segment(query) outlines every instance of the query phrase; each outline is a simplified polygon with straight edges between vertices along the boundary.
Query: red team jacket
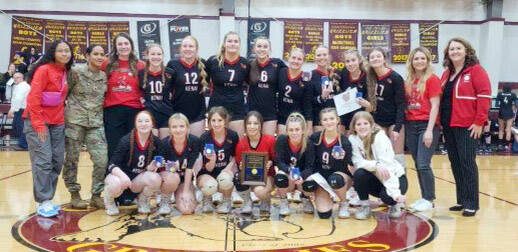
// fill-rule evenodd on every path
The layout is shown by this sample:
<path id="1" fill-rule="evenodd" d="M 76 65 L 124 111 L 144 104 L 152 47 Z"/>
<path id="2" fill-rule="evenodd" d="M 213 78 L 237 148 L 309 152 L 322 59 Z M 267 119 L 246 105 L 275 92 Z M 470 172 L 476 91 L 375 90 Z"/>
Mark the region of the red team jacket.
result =
<path id="1" fill-rule="evenodd" d="M 487 120 L 491 99 L 491 90 L 489 78 L 484 68 L 478 64 L 466 66 L 455 83 L 454 84 L 452 96 L 452 110 L 450 126 L 468 127 L 474 124 L 483 126 Z M 449 78 L 449 71 L 448 69 L 443 72 L 441 79 L 441 86 L 443 90 Z"/>

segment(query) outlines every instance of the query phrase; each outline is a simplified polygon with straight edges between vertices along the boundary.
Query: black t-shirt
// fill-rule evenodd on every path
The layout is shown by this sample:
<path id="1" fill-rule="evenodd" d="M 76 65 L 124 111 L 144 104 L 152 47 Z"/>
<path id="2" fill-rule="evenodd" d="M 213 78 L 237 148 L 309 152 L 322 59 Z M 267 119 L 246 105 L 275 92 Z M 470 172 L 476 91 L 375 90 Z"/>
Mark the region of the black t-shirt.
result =
<path id="1" fill-rule="evenodd" d="M 235 148 L 239 140 L 239 138 L 236 132 L 230 129 L 226 129 L 226 136 L 223 142 L 219 143 L 213 138 L 211 131 L 207 131 L 202 134 L 200 138 L 200 148 L 203 153 L 205 144 L 213 144 L 216 156 L 216 160 L 214 168 L 212 172 L 214 174 L 218 174 L 229 164 L 230 158 L 235 156 Z M 203 165 L 202 169 L 205 169 L 205 165 L 210 161 L 203 154 Z"/>
<path id="2" fill-rule="evenodd" d="M 184 147 L 182 150 L 178 150 L 174 149 L 173 137 L 169 136 L 163 139 L 162 138 L 161 151 L 162 155 L 166 161 L 170 161 L 174 162 L 178 161 L 180 170 L 178 172 L 182 178 L 185 174 L 186 169 L 192 169 L 194 164 L 200 153 L 200 141 L 196 136 L 189 134 L 187 138 L 184 143 Z"/>
<path id="3" fill-rule="evenodd" d="M 387 127 L 395 124 L 394 131 L 399 132 L 404 122 L 405 110 L 406 105 L 405 101 L 404 80 L 400 75 L 391 69 L 388 73 L 382 76 L 378 77 L 376 88 L 376 92 L 377 104 L 376 109 L 373 113 L 374 118 L 376 123 L 382 126 Z"/>
<path id="4" fill-rule="evenodd" d="M 329 78 L 328 73 L 323 72 L 316 69 L 312 71 L 311 82 L 313 97 L 312 99 L 313 103 L 313 109 L 312 107 L 313 115 L 313 119 L 314 125 L 319 125 L 319 115 L 321 110 L 325 108 L 331 107 L 335 107 L 333 96 L 339 93 L 339 90 L 332 84 L 332 80 Z M 322 76 L 328 76 L 329 81 L 328 83 L 333 89 L 328 99 L 324 99 L 321 97 L 322 91 L 322 85 L 325 85 L 322 82 Z"/>
<path id="5" fill-rule="evenodd" d="M 315 158 L 315 147 L 313 143 L 310 139 L 307 139 L 306 148 L 304 152 L 305 153 L 301 153 L 301 146 L 297 149 L 289 144 L 289 139 L 287 135 L 279 135 L 276 142 L 275 150 L 276 154 L 275 158 L 278 168 L 284 172 L 289 175 L 290 167 L 299 167 L 300 172 L 303 179 L 305 179 L 313 173 L 313 169 Z"/>
<path id="6" fill-rule="evenodd" d="M 140 69 L 138 72 L 139 84 L 141 91 L 142 91 L 146 109 L 153 110 L 154 113 L 161 113 L 167 116 L 171 115 L 173 113 L 173 109 L 170 97 L 171 84 L 172 70 L 167 67 L 162 74 L 162 71 L 156 73 L 152 73 L 148 71 L 146 75 L 146 69 Z"/>
<path id="7" fill-rule="evenodd" d="M 278 101 L 279 117 L 286 119 L 291 112 L 301 112 L 307 121 L 312 121 L 312 89 L 310 79 L 305 76 L 305 73 L 301 72 L 298 76 L 290 77 L 288 68 L 283 68 L 279 74 L 279 88 Z"/>
<path id="8" fill-rule="evenodd" d="M 268 118 L 276 115 L 276 95 L 278 88 L 279 73 L 281 69 L 287 67 L 282 60 L 275 58 L 271 58 L 263 64 L 252 62 L 250 62 L 249 88 L 248 96 L 249 108 L 251 110 L 255 110 L 261 113 L 265 119 L 270 119 L 274 120 L 276 118 Z M 256 81 L 251 80 L 253 74 L 258 76 Z M 253 73 L 255 67 L 254 64 L 257 64 L 257 72 Z"/>
<path id="9" fill-rule="evenodd" d="M 196 60 L 190 65 L 180 59 L 176 60 L 170 60 L 166 66 L 172 70 L 171 90 L 172 94 L 173 109 L 175 112 L 179 112 L 183 114 L 188 118 L 190 122 L 194 122 L 203 118 L 206 111 L 204 94 L 201 93 L 202 89 L 200 69 Z M 206 66 L 205 60 L 201 59 L 201 63 Z M 207 76 L 207 82 L 209 82 L 209 77 Z"/>
<path id="10" fill-rule="evenodd" d="M 440 117 L 441 125 L 444 126 L 450 126 L 452 110 L 452 106 L 453 90 L 456 82 L 460 75 L 461 74 L 457 74 L 454 79 L 450 81 L 448 75 L 448 80 L 445 85 L 441 99 L 440 106 Z M 459 73 L 463 71 L 465 69 L 462 69 Z"/>
<path id="11" fill-rule="evenodd" d="M 338 136 L 333 142 L 327 143 L 324 136 L 322 136 L 322 140 L 320 142 L 321 130 L 312 134 L 311 139 L 315 146 L 315 161 L 314 172 L 318 172 L 327 179 L 333 172 L 342 172 L 346 174 L 350 175 L 350 171 L 349 171 L 347 166 L 352 164 L 352 148 L 350 143 L 348 139 L 343 135 L 339 135 L 340 140 L 339 142 Z M 332 154 L 333 152 L 333 147 L 336 145 L 340 145 L 345 152 L 345 157 L 342 159 L 335 159 Z"/>
<path id="12" fill-rule="evenodd" d="M 117 148 L 111 158 L 109 164 L 108 169 L 108 173 L 112 171 L 115 167 L 119 167 L 130 179 L 134 178 L 139 174 L 145 171 L 148 165 L 153 159 L 155 155 L 160 155 L 161 144 L 161 140 L 156 136 L 152 135 L 153 141 L 148 140 L 144 146 L 141 146 L 138 140 L 137 134 L 133 131 L 134 136 L 133 151 L 130 157 L 130 137 L 132 132 L 122 137 L 118 144 Z M 154 149 L 151 155 L 149 155 L 149 149 L 153 146 Z M 131 158 L 131 160 L 128 166 L 128 162 Z"/>

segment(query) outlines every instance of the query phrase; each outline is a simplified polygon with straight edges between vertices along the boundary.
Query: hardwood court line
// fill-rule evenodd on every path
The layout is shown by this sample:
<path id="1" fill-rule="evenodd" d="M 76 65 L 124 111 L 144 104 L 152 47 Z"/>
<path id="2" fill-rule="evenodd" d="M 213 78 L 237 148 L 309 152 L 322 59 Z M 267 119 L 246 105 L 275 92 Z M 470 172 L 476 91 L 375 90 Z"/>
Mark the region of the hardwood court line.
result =
<path id="1" fill-rule="evenodd" d="M 225 237 L 224 244 L 224 251 L 227 252 L 227 248 L 228 236 L 229 218 L 229 214 L 227 214 L 226 219 Z"/>
<path id="2" fill-rule="evenodd" d="M 518 206 L 518 203 L 513 202 L 499 197 L 497 196 L 491 195 L 491 194 L 480 191 L 479 192 L 480 194 L 496 199 L 510 204 L 516 206 Z M 456 184 L 455 182 L 439 177 L 435 175 L 434 176 L 435 178 L 452 184 Z M 409 169 L 414 171 L 417 173 L 416 169 L 414 168 L 409 168 Z"/>
<path id="3" fill-rule="evenodd" d="M 1 178 L 0 177 L 0 181 L 4 180 L 20 175 L 31 171 L 31 169 L 26 170 L 12 175 Z"/>

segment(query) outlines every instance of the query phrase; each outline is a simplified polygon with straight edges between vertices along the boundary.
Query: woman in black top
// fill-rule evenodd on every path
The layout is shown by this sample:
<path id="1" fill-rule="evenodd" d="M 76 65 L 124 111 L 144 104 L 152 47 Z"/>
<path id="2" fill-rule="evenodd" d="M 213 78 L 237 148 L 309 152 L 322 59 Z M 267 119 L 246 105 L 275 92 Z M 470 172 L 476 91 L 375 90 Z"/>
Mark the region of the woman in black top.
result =
<path id="1" fill-rule="evenodd" d="M 154 119 L 149 111 L 140 111 L 135 118 L 135 128 L 120 140 L 116 150 L 110 160 L 106 178 L 105 177 L 104 201 L 107 215 L 117 215 L 119 211 L 115 203 L 115 197 L 119 203 L 130 202 L 139 194 L 138 203 L 138 213 L 150 213 L 149 197 L 160 190 L 161 180 L 160 176 L 155 172 L 159 165 L 153 162 L 153 156 L 159 155 L 160 141 L 158 137 L 154 136 L 151 132 L 153 127 Z"/>
<path id="2" fill-rule="evenodd" d="M 516 95 L 512 92 L 509 84 L 505 84 L 503 87 L 502 92 L 499 92 L 497 96 L 497 106 L 499 107 L 498 122 L 499 127 L 498 138 L 500 142 L 499 145 L 499 150 L 509 149 L 509 145 L 511 142 L 511 128 L 513 121 L 514 116 L 513 105 L 516 105 L 518 101 Z M 504 135 L 505 130 L 505 143 L 503 139 Z"/>
<path id="3" fill-rule="evenodd" d="M 387 61 L 387 54 L 384 49 L 378 47 L 371 50 L 368 55 L 369 66 L 367 70 L 368 93 L 375 92 L 376 100 L 371 101 L 375 123 L 381 127 L 391 139 L 395 153 L 396 159 L 403 167 L 406 167 L 404 155 L 404 132 L 405 100 L 404 81 L 402 77 L 388 66 Z"/>
<path id="4" fill-rule="evenodd" d="M 209 108 L 216 106 L 223 106 L 231 115 L 231 120 L 229 123 L 229 128 L 236 131 L 240 137 L 244 132 L 244 127 L 243 120 L 247 112 L 245 107 L 244 98 L 244 88 L 248 79 L 249 69 L 248 63 L 246 59 L 240 56 L 240 40 L 238 34 L 234 32 L 228 32 L 224 37 L 223 42 L 217 55 L 210 57 L 207 61 L 207 70 L 212 81 L 213 87 L 209 103 Z"/>

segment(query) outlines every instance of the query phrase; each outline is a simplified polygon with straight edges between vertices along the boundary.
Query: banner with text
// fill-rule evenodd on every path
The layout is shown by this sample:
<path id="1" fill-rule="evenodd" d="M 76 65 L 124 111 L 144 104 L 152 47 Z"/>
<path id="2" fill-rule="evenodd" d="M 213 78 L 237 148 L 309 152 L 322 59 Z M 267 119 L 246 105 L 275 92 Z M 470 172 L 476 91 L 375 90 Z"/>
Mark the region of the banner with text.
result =
<path id="1" fill-rule="evenodd" d="M 108 53 L 109 49 L 109 44 L 108 23 L 106 22 L 88 22 L 88 45 L 95 44 L 97 44 L 103 47 L 105 51 L 105 53 Z"/>
<path id="2" fill-rule="evenodd" d="M 438 48 L 438 42 L 439 26 L 433 23 L 420 23 L 419 26 L 420 42 L 420 46 L 425 47 L 430 50 L 430 52 L 432 56 L 432 62 L 434 63 L 438 63 L 439 61 Z"/>
<path id="3" fill-rule="evenodd" d="M 169 24 L 169 31 L 170 53 L 170 58 L 173 59 L 178 59 L 180 58 L 180 54 L 179 49 L 182 39 L 187 36 L 190 35 L 190 19 L 175 19 L 177 20 L 170 21 Z"/>
<path id="4" fill-rule="evenodd" d="M 75 62 L 81 63 L 86 62 L 85 54 L 87 46 L 87 22 L 77 21 L 67 21 L 66 36 L 67 41 L 71 44 Z"/>
<path id="5" fill-rule="evenodd" d="M 314 52 L 317 46 L 323 43 L 323 21 L 284 21 L 284 38 L 283 55 L 285 59 L 287 59 L 292 48 L 297 47 L 303 49 L 305 54 L 305 59 L 308 63 L 314 61 Z"/>
<path id="6" fill-rule="evenodd" d="M 255 39 L 259 37 L 264 37 L 269 38 L 270 28 L 270 21 L 266 20 L 249 19 L 248 23 L 248 27 L 247 46 L 248 44 L 247 51 L 247 57 L 250 58 L 254 58 L 256 54 L 252 52 L 252 51 L 254 44 Z"/>
<path id="7" fill-rule="evenodd" d="M 122 32 L 128 33 L 129 35 L 129 22 L 109 22 L 108 25 L 109 34 L 109 38 L 110 38 L 108 42 L 109 44 L 109 51 L 114 50 L 114 45 L 112 45 L 114 37 L 118 34 Z"/>
<path id="8" fill-rule="evenodd" d="M 304 23 L 301 21 L 285 21 L 284 23 L 284 27 L 283 58 L 287 60 L 289 58 L 289 54 L 292 49 L 296 47 L 299 48 L 303 49 L 303 35 Z"/>
<path id="9" fill-rule="evenodd" d="M 390 32 L 391 34 L 391 53 L 392 63 L 406 63 L 410 49 L 410 23 L 402 23 L 400 24 L 391 24 Z"/>
<path id="10" fill-rule="evenodd" d="M 46 50 L 52 42 L 53 40 L 60 39 L 64 39 L 65 37 L 66 25 L 66 21 L 62 20 L 46 20 L 44 23 L 44 33 L 46 37 L 45 40 L 44 45 L 44 49 L 42 50 Z"/>
<path id="11" fill-rule="evenodd" d="M 137 21 L 138 46 L 139 50 L 140 59 L 146 59 L 144 54 L 146 49 L 148 45 L 153 44 L 161 44 L 160 35 L 160 25 L 158 20 L 150 20 L 146 21 Z"/>
<path id="12" fill-rule="evenodd" d="M 31 47 L 35 48 L 37 53 L 42 52 L 43 42 L 43 36 L 41 35 L 44 31 L 42 19 L 18 16 L 13 16 L 12 24 L 11 41 L 10 62 L 14 62 L 16 65 L 23 61 L 26 56 L 25 54 L 29 49 Z M 33 29 L 31 29 L 25 25 L 29 26 Z M 24 24 L 20 23 L 23 22 Z"/>
<path id="13" fill-rule="evenodd" d="M 383 48 L 388 53 L 390 49 L 389 41 L 390 42 L 390 24 L 361 24 L 361 33 L 362 41 L 361 48 L 362 46 L 361 53 L 363 56 L 367 56 L 367 53 L 374 48 L 379 47 Z"/>
<path id="14" fill-rule="evenodd" d="M 357 48 L 358 30 L 358 23 L 334 22 L 329 22 L 329 50 L 332 57 L 331 65 L 335 68 L 344 68 L 345 66 L 343 56 L 344 51 Z"/>

